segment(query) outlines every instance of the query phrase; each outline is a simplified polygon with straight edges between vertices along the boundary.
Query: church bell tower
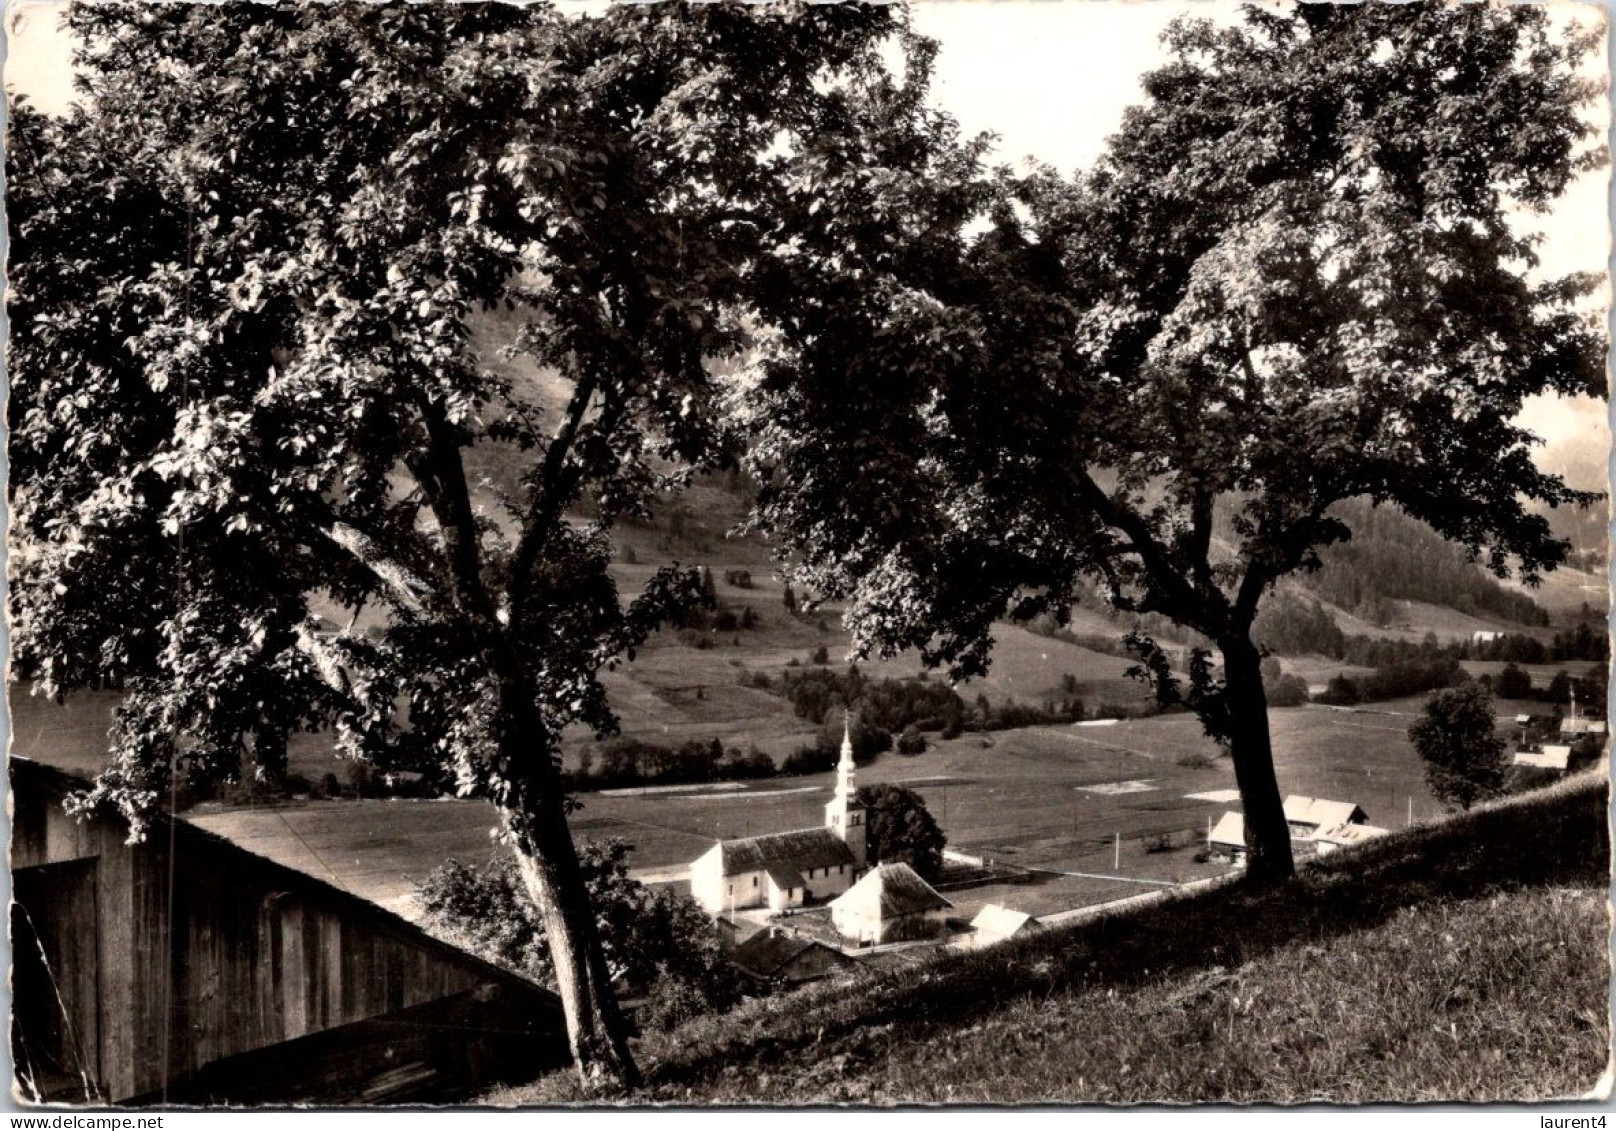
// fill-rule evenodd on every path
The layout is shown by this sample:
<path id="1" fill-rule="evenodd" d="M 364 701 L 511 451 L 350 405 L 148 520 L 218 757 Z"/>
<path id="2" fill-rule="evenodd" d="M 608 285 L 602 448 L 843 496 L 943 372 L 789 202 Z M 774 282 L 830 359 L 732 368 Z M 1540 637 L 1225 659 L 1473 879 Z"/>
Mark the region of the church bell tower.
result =
<path id="1" fill-rule="evenodd" d="M 853 854 L 856 869 L 864 868 L 866 861 L 866 814 L 863 806 L 857 799 L 854 778 L 855 771 L 850 733 L 850 723 L 844 713 L 844 734 L 837 771 L 837 779 L 832 799 L 826 805 L 825 826 L 846 843 Z"/>

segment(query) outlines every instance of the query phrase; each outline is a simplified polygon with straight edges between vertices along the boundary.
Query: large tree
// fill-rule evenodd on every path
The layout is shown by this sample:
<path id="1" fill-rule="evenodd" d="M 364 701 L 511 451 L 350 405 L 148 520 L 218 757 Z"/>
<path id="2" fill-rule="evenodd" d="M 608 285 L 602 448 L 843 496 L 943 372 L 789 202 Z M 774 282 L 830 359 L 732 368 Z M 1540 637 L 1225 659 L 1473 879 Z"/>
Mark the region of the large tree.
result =
<path id="1" fill-rule="evenodd" d="M 542 918 L 580 1073 L 637 1077 L 569 829 L 558 747 L 566 726 L 614 727 L 599 675 L 699 590 L 691 572 L 665 568 L 625 601 L 608 569 L 610 524 L 721 453 L 710 403 L 715 373 L 735 351 L 766 260 L 790 251 L 776 198 L 808 191 L 816 133 L 853 115 L 898 25 L 889 8 L 632 5 L 575 18 L 541 5 L 162 5 L 75 6 L 82 105 L 62 120 L 16 106 L 9 143 L 12 600 L 16 665 L 52 697 L 111 679 L 128 689 L 110 736 L 109 766 L 79 803 L 119 809 L 137 828 L 179 781 L 283 764 L 289 732 L 330 729 L 341 754 L 386 769 L 422 770 L 492 804 Z"/>
<path id="2" fill-rule="evenodd" d="M 862 648 L 911 649 L 965 677 L 985 669 L 997 617 L 1067 611 L 1088 585 L 1128 612 L 1163 614 L 1214 644 L 1177 673 L 1148 638 L 1133 638 L 1161 697 L 1187 701 L 1230 751 L 1245 810 L 1252 879 L 1282 879 L 1294 870 L 1273 764 L 1253 621 L 1264 598 L 1285 575 L 1318 566 L 1317 550 L 1351 535 L 1330 507 L 1354 496 L 1397 507 L 1478 556 L 1495 572 L 1534 580 L 1567 552 L 1532 505 L 1591 501 L 1533 464 L 1534 436 L 1514 422 L 1530 395 L 1604 394 L 1604 340 L 1590 278 L 1542 279 L 1520 218 L 1544 211 L 1595 157 L 1581 149 L 1593 130 L 1583 112 L 1600 88 L 1578 72 L 1598 38 L 1556 26 L 1541 7 L 1419 3 L 1247 8 L 1235 27 L 1181 20 L 1164 37 L 1171 61 L 1144 78 L 1145 103 L 1131 110 L 1094 170 L 1067 180 L 1047 170 L 997 178 L 984 226 L 945 232 L 920 220 L 864 256 L 864 289 L 781 317 L 785 340 L 741 406 L 757 437 L 753 463 L 764 484 L 756 521 L 801 553 L 798 577 L 823 596 L 849 598 L 848 622 Z M 943 175 L 882 186 L 887 209 L 932 218 Z"/>
<path id="3" fill-rule="evenodd" d="M 1506 743 L 1497 733 L 1492 694 L 1477 680 L 1453 689 L 1437 692 L 1426 700 L 1419 718 L 1408 727 L 1408 738 L 1424 764 L 1427 783 L 1436 799 L 1467 811 L 1476 802 L 1499 796 L 1504 790 L 1510 763 Z"/>

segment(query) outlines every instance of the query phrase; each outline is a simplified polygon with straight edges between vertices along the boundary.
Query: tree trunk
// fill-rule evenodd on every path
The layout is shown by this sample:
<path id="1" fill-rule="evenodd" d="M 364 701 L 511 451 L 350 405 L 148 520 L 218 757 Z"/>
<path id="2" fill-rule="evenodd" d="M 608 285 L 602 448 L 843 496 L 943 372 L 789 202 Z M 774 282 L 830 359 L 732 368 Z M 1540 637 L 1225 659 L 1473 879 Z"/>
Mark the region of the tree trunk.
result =
<path id="1" fill-rule="evenodd" d="M 553 789 L 545 789 L 523 813 L 502 813 L 524 883 L 542 917 L 569 1035 L 569 1044 L 581 1081 L 594 1087 L 607 1072 L 625 1087 L 636 1087 L 642 1080 L 629 1048 L 627 1024 L 616 999 L 578 857 L 566 820 L 558 781 Z"/>
<path id="2" fill-rule="evenodd" d="M 1225 665 L 1230 747 L 1243 807 L 1248 879 L 1258 883 L 1282 882 L 1295 874 L 1290 838 L 1274 768 L 1259 652 L 1248 636 L 1219 642 Z"/>
<path id="3" fill-rule="evenodd" d="M 538 811 L 505 815 L 507 827 L 513 834 L 515 856 L 527 890 L 541 913 L 569 1034 L 569 1044 L 580 1079 L 592 1087 L 600 1082 L 603 1073 L 609 1073 L 627 1088 L 639 1085 L 641 1078 L 629 1047 L 627 1024 L 616 999 L 574 843 L 567 826 L 558 788 L 532 807 Z"/>

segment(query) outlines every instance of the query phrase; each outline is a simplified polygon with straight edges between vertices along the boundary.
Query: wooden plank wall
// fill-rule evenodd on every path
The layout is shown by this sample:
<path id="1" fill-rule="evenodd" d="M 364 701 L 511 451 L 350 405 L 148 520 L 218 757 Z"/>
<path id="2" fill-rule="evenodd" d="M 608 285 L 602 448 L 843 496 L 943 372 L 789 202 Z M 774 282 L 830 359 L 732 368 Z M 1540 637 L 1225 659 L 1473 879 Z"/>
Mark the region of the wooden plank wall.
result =
<path id="1" fill-rule="evenodd" d="M 111 821 L 80 823 L 67 818 L 50 790 L 20 789 L 14 762 L 12 867 L 95 856 L 99 903 L 100 1067 L 104 1091 L 114 1100 L 161 1092 L 164 1080 L 179 1081 L 216 1062 L 295 1039 L 395 1013 L 498 983 L 531 1014 L 549 1016 L 539 1030 L 561 1033 L 559 1003 L 551 996 L 431 940 L 367 903 L 254 856 L 184 823 L 175 826 L 174 941 L 168 941 L 169 846 L 166 828 L 160 828 L 143 844 L 127 846 L 121 828 Z"/>

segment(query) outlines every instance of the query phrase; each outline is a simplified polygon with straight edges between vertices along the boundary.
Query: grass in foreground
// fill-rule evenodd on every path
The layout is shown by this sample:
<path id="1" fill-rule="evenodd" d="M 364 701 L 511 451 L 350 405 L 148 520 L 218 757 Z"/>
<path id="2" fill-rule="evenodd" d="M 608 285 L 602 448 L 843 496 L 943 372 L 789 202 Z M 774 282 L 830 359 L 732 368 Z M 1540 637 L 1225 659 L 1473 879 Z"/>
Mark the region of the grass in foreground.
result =
<path id="1" fill-rule="evenodd" d="M 1320 860 L 1282 891 L 1227 889 L 1173 899 L 1130 915 L 1050 932 L 1007 946 L 866 976 L 851 986 L 821 985 L 647 1038 L 639 1048 L 649 1085 L 621 1101 L 705 1104 L 1132 1102 L 1335 1102 L 1540 1099 L 1581 1095 L 1596 1087 L 1608 1059 L 1607 791 L 1603 777 L 1587 775 L 1538 793 Z M 500 1105 L 601 1101 L 582 1092 L 570 1072 L 486 1097 Z"/>

